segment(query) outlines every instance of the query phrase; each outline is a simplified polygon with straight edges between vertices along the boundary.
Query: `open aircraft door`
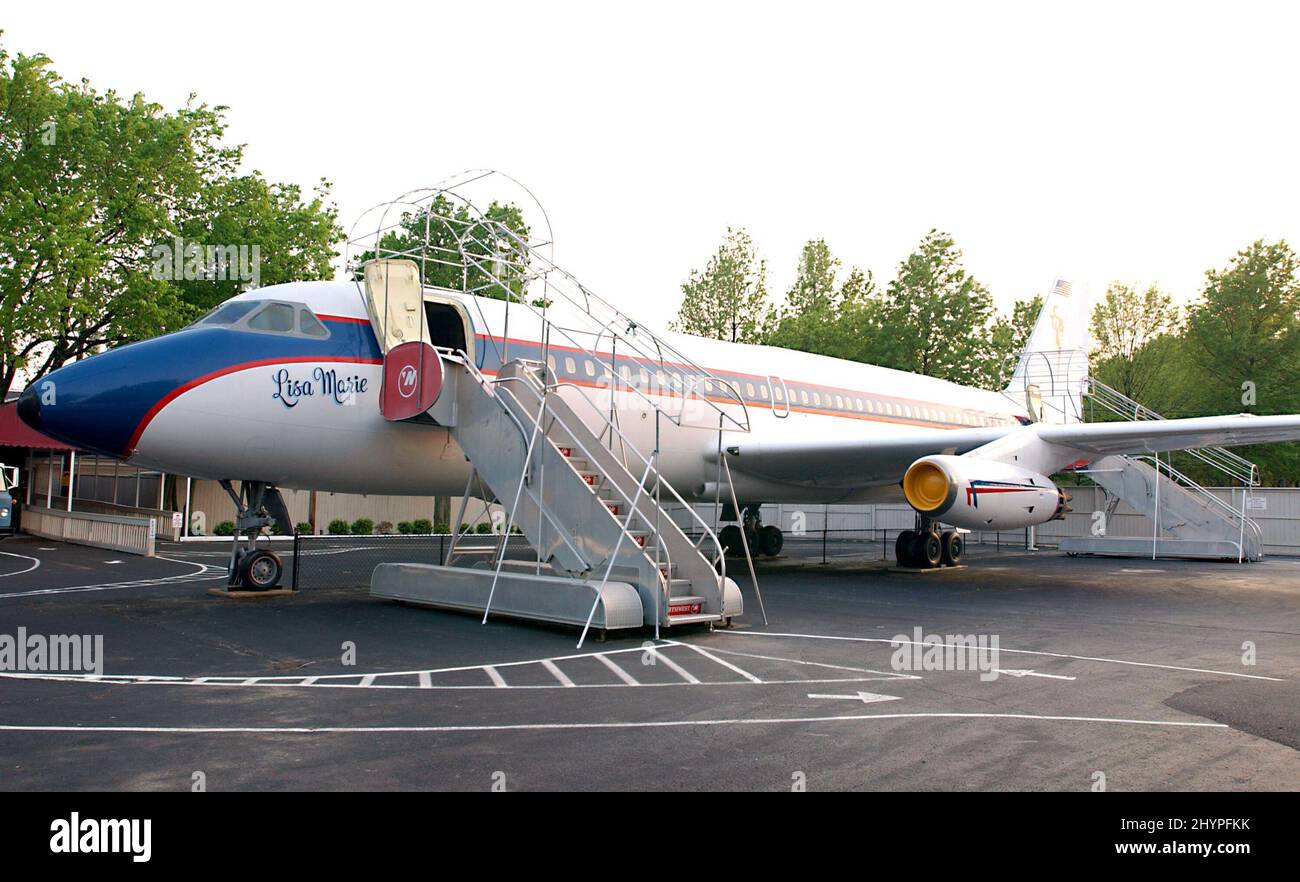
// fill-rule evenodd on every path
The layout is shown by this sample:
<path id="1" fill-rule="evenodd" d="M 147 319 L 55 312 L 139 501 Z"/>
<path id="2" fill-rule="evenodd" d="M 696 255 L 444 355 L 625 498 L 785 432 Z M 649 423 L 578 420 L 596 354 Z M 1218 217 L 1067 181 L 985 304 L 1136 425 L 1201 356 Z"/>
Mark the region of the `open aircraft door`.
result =
<path id="1" fill-rule="evenodd" d="M 365 301 L 369 317 L 377 339 L 384 354 L 383 382 L 379 398 L 381 414 L 388 420 L 405 420 L 419 416 L 432 408 L 443 388 L 443 362 L 432 344 L 429 325 L 424 307 L 424 292 L 417 265 L 411 260 L 373 260 L 364 265 Z"/>

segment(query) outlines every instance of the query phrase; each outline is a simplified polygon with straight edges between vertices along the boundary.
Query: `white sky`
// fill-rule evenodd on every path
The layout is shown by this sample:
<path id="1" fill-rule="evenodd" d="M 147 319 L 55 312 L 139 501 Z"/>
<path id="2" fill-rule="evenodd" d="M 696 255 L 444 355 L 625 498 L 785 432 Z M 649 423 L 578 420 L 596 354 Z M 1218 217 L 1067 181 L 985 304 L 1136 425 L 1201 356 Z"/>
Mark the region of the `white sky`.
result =
<path id="1" fill-rule="evenodd" d="M 1240 3 L 1011 4 L 1007 3 L 653 3 L 434 3 L 61 3 L 9 4 L 0 19 L 8 52 L 46 52 L 62 76 L 145 96 L 174 109 L 193 91 L 210 103 L 229 104 L 230 139 L 247 143 L 247 164 L 277 181 L 332 180 L 345 228 L 367 206 L 469 167 L 498 167 L 525 182 L 544 202 L 556 230 L 556 261 L 643 322 L 664 324 L 680 302 L 680 281 L 714 251 L 727 225 L 747 227 L 769 262 L 769 289 L 777 296 L 790 284 L 801 243 L 824 236 L 844 263 L 872 269 L 881 283 L 931 226 L 949 231 L 1001 306 L 1046 289 L 1062 271 L 1098 290 L 1110 279 L 1156 280 L 1183 300 L 1199 290 L 1203 273 L 1257 237 L 1300 239 L 1297 133 L 1297 7 Z"/>

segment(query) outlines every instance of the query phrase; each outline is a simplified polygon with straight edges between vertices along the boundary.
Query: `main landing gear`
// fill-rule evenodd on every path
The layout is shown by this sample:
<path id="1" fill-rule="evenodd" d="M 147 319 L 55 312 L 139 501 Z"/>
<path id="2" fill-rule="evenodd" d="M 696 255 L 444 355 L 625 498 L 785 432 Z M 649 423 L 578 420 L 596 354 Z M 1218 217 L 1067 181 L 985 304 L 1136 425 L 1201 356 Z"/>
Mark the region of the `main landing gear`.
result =
<path id="1" fill-rule="evenodd" d="M 744 547 L 741 542 L 747 542 L 751 555 L 778 556 L 784 545 L 784 533 L 774 525 L 765 525 L 761 523 L 760 507 L 756 505 L 747 505 L 742 512 L 741 525 L 729 524 L 719 531 L 718 537 L 728 556 L 744 557 Z M 724 510 L 722 518 L 727 519 L 728 512 Z"/>
<path id="2" fill-rule="evenodd" d="M 279 490 L 263 481 L 243 481 L 237 494 L 228 479 L 219 483 L 235 503 L 237 511 L 234 538 L 228 569 L 227 590 L 265 591 L 276 587 L 283 573 L 283 565 L 280 557 L 268 548 L 257 546 L 257 540 L 266 528 L 278 523 L 285 529 L 291 523 L 287 510 Z"/>
<path id="3" fill-rule="evenodd" d="M 956 531 L 940 531 L 937 524 L 923 524 L 920 530 L 905 530 L 898 535 L 895 545 L 897 563 L 899 567 L 914 569 L 936 568 L 942 566 L 958 566 L 964 550 L 964 538 Z"/>

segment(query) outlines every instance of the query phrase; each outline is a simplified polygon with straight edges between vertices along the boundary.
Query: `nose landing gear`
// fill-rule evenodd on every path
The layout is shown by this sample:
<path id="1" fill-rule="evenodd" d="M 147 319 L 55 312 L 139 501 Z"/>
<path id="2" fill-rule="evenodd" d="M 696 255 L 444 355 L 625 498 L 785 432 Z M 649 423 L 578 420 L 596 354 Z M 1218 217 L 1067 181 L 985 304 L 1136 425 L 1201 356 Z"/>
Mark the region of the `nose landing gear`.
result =
<path id="1" fill-rule="evenodd" d="M 234 537 L 228 569 L 227 590 L 265 591 L 276 588 L 283 573 L 283 565 L 280 557 L 268 548 L 256 546 L 264 530 L 277 523 L 285 528 L 290 522 L 287 508 L 278 489 L 261 481 L 243 481 L 237 494 L 229 480 L 223 480 L 219 483 L 235 503 L 237 512 Z"/>

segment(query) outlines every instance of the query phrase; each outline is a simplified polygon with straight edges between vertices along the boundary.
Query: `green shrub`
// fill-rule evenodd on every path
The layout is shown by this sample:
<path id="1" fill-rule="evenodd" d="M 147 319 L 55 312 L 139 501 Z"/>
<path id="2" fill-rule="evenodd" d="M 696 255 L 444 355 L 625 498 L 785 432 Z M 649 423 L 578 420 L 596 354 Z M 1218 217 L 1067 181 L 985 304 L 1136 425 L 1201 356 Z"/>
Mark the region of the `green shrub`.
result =
<path id="1" fill-rule="evenodd" d="M 328 529 L 329 535 L 345 535 L 351 532 L 348 522 L 342 519 L 334 519 L 329 524 Z"/>
<path id="2" fill-rule="evenodd" d="M 409 535 L 414 532 L 414 528 L 412 522 L 408 521 L 400 521 L 397 526 L 398 532 L 403 535 Z"/>
<path id="3" fill-rule="evenodd" d="M 444 522 L 440 522 L 433 526 L 433 532 L 437 534 L 446 534 L 450 533 L 450 525 Z"/>
<path id="4" fill-rule="evenodd" d="M 473 532 L 473 526 L 467 523 L 463 523 L 460 525 L 459 532 L 460 534 L 471 533 Z"/>
<path id="5" fill-rule="evenodd" d="M 215 526 L 213 530 L 213 534 L 219 536 L 233 536 L 235 529 L 235 524 L 231 521 L 222 521 Z"/>
<path id="6" fill-rule="evenodd" d="M 295 527 L 295 533 L 306 535 L 310 535 L 314 532 L 312 526 L 309 522 L 300 522 Z"/>
<path id="7" fill-rule="evenodd" d="M 475 532 L 481 535 L 491 534 L 493 531 L 491 523 L 484 522 L 477 525 Z"/>
<path id="8" fill-rule="evenodd" d="M 394 525 L 389 521 L 384 520 L 378 523 L 375 528 L 376 533 L 384 535 L 389 535 L 394 533 L 395 531 Z"/>
<path id="9" fill-rule="evenodd" d="M 413 529 L 413 533 L 418 534 L 432 534 L 433 528 L 431 519 L 421 518 L 415 519 L 412 523 Z"/>
<path id="10" fill-rule="evenodd" d="M 351 528 L 352 535 L 368 535 L 374 533 L 374 521 L 368 518 L 359 518 L 352 523 Z"/>

